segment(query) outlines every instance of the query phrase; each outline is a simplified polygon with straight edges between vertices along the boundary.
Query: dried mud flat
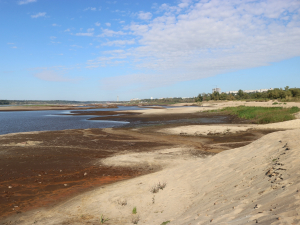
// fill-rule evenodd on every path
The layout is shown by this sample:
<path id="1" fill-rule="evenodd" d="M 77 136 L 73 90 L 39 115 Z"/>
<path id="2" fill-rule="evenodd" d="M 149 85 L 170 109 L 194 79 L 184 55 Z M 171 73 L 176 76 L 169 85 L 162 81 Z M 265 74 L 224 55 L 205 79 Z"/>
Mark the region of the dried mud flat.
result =
<path id="1" fill-rule="evenodd" d="M 53 207 L 79 194 L 100 187 L 105 188 L 107 184 L 155 172 L 161 169 L 160 165 L 156 163 L 147 163 L 128 166 L 117 164 L 112 165 L 103 163 L 105 159 L 130 154 L 141 154 L 161 151 L 165 149 L 182 147 L 186 149 L 184 154 L 197 158 L 215 154 L 222 151 L 247 145 L 267 134 L 275 131 L 274 129 L 252 130 L 232 134 L 198 135 L 199 136 L 165 134 L 157 132 L 158 130 L 185 125 L 202 124 L 197 120 L 200 116 L 219 120 L 220 124 L 243 124 L 247 122 L 229 116 L 211 115 L 195 113 L 170 115 L 144 115 L 139 117 L 136 113 L 128 113 L 122 115 L 117 119 L 130 121 L 133 127 L 109 129 L 95 129 L 34 132 L 4 135 L 0 135 L 0 218 L 1 224 L 10 224 L 10 218 L 18 218 L 25 212 L 43 207 Z M 111 115 L 106 116 L 97 119 L 109 119 Z"/>

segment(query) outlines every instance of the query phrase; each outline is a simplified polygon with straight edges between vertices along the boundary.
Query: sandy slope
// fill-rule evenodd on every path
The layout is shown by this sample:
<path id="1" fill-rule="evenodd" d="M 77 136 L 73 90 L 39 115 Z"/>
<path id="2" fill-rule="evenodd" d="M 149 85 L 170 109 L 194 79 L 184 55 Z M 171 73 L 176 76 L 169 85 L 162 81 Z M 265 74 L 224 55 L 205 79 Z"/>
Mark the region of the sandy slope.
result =
<path id="1" fill-rule="evenodd" d="M 199 135 L 218 134 L 222 133 L 226 135 L 226 134 L 246 131 L 250 129 L 300 129 L 300 119 L 295 119 L 295 120 L 283 122 L 268 124 L 259 125 L 253 124 L 240 124 L 236 125 L 232 124 L 224 125 L 199 125 L 181 126 L 173 128 L 163 129 L 159 130 L 158 132 L 173 134 L 195 135 Z"/>
<path id="2" fill-rule="evenodd" d="M 190 149 L 182 148 L 165 149 L 157 152 L 141 153 L 135 153 L 111 157 L 102 162 L 107 165 L 136 166 L 148 164 L 153 166 L 158 165 L 164 167 L 161 171 L 133 179 L 116 183 L 78 196 L 54 207 L 17 215 L 6 220 L 16 224 L 99 224 L 101 215 L 110 220 L 104 224 L 133 224 L 133 220 L 139 219 L 139 224 L 159 225 L 167 220 L 173 224 L 300 224 L 300 218 L 300 138 L 299 120 L 275 124 L 265 125 L 261 130 L 269 126 L 273 128 L 292 129 L 269 134 L 247 146 L 222 152 L 214 156 L 203 158 L 196 158 L 188 153 Z M 157 193 L 153 193 L 149 190 L 159 183 L 166 182 L 166 187 Z M 185 132 L 196 133 L 191 128 L 185 127 Z M 133 207 L 137 207 L 137 214 L 133 216 L 132 211 Z M 211 126 L 202 126 L 203 130 L 208 130 Z"/>
<path id="3" fill-rule="evenodd" d="M 223 152 L 205 159 L 192 157 L 185 151 L 188 149 L 168 149 L 155 153 L 134 154 L 115 156 L 109 159 L 104 163 L 112 165 L 120 162 L 127 165 L 133 162 L 136 166 L 137 162 L 162 165 L 166 168 L 159 172 L 118 183 L 83 194 L 53 208 L 25 214 L 17 218 L 21 224 L 31 224 L 35 222 L 39 224 L 87 224 L 87 222 L 96 223 L 102 214 L 110 219 L 107 224 L 132 224 L 132 219 L 139 215 L 139 224 L 158 224 L 170 220 L 172 224 L 255 224 L 257 219 L 260 224 L 298 224 L 300 220 L 300 183 L 299 142 L 300 130 L 281 131 L 267 135 L 247 146 Z M 159 182 L 167 182 L 166 188 L 154 194 L 149 190 Z M 132 207 L 137 207 L 138 215 L 132 215 Z M 122 202 L 127 204 L 122 207 Z"/>

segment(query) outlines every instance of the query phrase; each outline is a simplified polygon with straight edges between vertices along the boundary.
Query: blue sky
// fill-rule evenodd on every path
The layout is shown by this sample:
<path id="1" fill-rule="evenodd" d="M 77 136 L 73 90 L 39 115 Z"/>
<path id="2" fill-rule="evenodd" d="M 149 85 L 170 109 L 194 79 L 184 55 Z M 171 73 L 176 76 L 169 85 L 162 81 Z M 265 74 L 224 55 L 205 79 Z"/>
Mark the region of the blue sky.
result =
<path id="1" fill-rule="evenodd" d="M 0 0 L 1 33 L 0 38 L 0 99 L 39 100 L 89 100 L 93 101 L 116 100 L 118 95 L 120 100 L 129 100 L 133 98 L 191 97 L 203 92 L 210 92 L 216 85 L 224 91 L 243 89 L 243 90 L 280 87 L 300 87 L 300 0 L 267 0 L 263 1 L 247 0 L 173 0 L 142 1 L 138 0 L 107 1 L 103 0 Z"/>

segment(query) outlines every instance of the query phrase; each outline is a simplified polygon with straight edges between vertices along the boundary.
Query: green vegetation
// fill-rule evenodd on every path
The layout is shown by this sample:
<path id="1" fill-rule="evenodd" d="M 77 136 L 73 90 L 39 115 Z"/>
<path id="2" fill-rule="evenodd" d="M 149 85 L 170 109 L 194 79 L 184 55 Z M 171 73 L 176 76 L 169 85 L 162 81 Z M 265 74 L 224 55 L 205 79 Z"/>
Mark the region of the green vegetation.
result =
<path id="1" fill-rule="evenodd" d="M 9 103 L 9 101 L 5 100 L 0 100 L 0 105 L 8 105 Z"/>
<path id="2" fill-rule="evenodd" d="M 259 92 L 245 93 L 244 91 L 240 90 L 239 90 L 237 94 L 230 94 L 215 92 L 211 94 L 207 93 L 199 94 L 195 99 L 196 102 L 200 102 L 204 101 L 215 100 L 247 100 L 261 101 L 276 100 L 284 102 L 289 101 L 300 101 L 300 88 L 290 88 L 287 85 L 284 89 L 280 88 L 275 88 L 266 92 Z"/>
<path id="3" fill-rule="evenodd" d="M 296 118 L 293 114 L 299 112 L 300 110 L 298 107 L 287 108 L 277 107 L 254 107 L 240 106 L 238 107 L 229 107 L 221 109 L 220 111 L 229 113 L 229 114 L 238 116 L 240 118 L 251 120 L 256 123 L 260 124 L 264 124 L 278 122 L 286 121 L 291 120 Z"/>
<path id="4" fill-rule="evenodd" d="M 165 225 L 169 223 L 170 223 L 170 221 L 166 221 L 164 222 L 160 225 Z"/>
<path id="5" fill-rule="evenodd" d="M 129 105 L 130 104 L 139 104 L 156 105 L 165 105 L 169 104 L 186 103 L 193 103 L 195 102 L 195 98 L 189 98 L 173 97 L 174 98 L 170 98 L 152 99 L 148 99 L 134 100 L 130 101 Z"/>
<path id="6" fill-rule="evenodd" d="M 135 206 L 132 211 L 132 214 L 136 214 L 137 212 L 137 210 Z"/>
<path id="7" fill-rule="evenodd" d="M 102 214 L 100 219 L 100 223 L 103 224 L 109 220 L 108 218 L 104 218 L 103 214 Z"/>

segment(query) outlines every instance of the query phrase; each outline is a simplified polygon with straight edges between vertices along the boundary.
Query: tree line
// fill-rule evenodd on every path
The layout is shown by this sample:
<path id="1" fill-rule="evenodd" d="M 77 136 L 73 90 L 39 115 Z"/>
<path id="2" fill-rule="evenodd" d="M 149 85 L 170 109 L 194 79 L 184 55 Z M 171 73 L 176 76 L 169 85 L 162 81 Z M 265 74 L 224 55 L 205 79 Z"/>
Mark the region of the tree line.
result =
<path id="1" fill-rule="evenodd" d="M 290 88 L 287 85 L 284 89 L 280 88 L 276 88 L 272 90 L 268 90 L 267 92 L 257 92 L 247 93 L 241 90 L 238 91 L 237 94 L 229 94 L 216 92 L 216 91 L 211 94 L 209 93 L 203 93 L 198 95 L 195 99 L 196 102 L 199 102 L 213 100 L 245 100 L 249 99 L 264 100 L 286 100 L 299 99 L 300 97 L 300 88 Z"/>
<path id="2" fill-rule="evenodd" d="M 9 103 L 9 101 L 5 100 L 0 100 L 0 105 L 8 105 Z"/>

